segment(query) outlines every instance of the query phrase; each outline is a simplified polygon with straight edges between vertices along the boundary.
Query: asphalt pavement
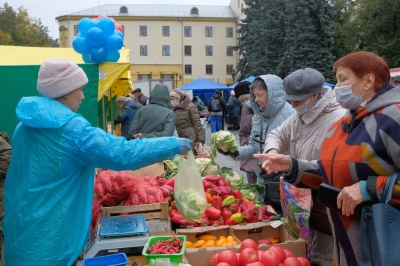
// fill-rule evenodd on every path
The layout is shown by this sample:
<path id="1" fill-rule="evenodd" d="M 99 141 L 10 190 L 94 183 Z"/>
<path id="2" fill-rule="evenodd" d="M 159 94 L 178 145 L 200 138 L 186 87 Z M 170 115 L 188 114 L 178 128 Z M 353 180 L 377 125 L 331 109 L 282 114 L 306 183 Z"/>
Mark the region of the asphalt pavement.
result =
<path id="1" fill-rule="evenodd" d="M 234 171 L 240 175 L 244 176 L 246 181 L 246 173 L 240 170 L 240 161 L 236 161 L 229 156 L 227 155 L 223 155 L 217 152 L 217 157 L 215 158 L 215 162 L 221 167 L 228 167 L 233 168 Z M 211 127 L 209 122 L 208 124 L 205 132 L 206 138 L 206 144 L 210 146 L 211 138 Z M 240 131 L 236 130 L 234 131 L 230 131 L 235 137 L 237 145 L 239 146 L 239 132 Z M 225 125 L 225 130 L 226 128 L 226 123 Z"/>

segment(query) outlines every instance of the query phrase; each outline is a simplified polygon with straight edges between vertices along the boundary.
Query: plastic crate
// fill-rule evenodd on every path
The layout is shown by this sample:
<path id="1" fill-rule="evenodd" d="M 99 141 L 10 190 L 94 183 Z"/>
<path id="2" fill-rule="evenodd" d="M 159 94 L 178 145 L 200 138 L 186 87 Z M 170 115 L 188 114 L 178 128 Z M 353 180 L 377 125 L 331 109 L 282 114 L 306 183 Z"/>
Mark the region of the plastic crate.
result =
<path id="1" fill-rule="evenodd" d="M 96 257 L 85 259 L 83 261 L 83 266 L 124 266 L 128 263 L 128 259 L 125 253 L 115 253 L 117 254 Z"/>
<path id="2" fill-rule="evenodd" d="M 175 254 L 148 254 L 147 251 L 148 248 L 159 240 L 160 240 L 164 241 L 172 238 L 174 236 L 156 236 L 150 237 L 144 248 L 142 252 L 142 255 L 146 257 L 147 264 L 150 265 L 152 260 L 156 260 L 158 258 L 169 258 L 171 263 L 178 263 L 182 262 L 183 254 L 185 253 L 186 241 L 186 236 L 184 235 L 175 235 L 175 237 L 179 238 L 182 242 L 182 247 L 180 252 Z"/>

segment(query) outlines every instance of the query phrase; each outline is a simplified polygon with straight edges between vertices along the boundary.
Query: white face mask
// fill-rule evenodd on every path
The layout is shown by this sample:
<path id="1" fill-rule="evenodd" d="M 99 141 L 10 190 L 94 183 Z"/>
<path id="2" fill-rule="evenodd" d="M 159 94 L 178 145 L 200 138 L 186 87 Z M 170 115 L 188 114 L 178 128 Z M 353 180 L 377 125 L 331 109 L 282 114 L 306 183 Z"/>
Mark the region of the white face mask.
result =
<path id="1" fill-rule="evenodd" d="M 308 98 L 302 105 L 295 107 L 294 108 L 296 112 L 299 117 L 303 115 L 309 111 L 310 109 L 308 108 L 308 104 L 310 100 L 310 98 Z"/>
<path id="2" fill-rule="evenodd" d="M 339 87 L 336 87 L 335 90 L 336 99 L 340 105 L 344 108 L 351 110 L 355 110 L 359 108 L 362 102 L 362 96 L 363 96 L 365 92 L 361 95 L 357 95 L 352 92 L 352 85 L 356 83 L 359 79 L 351 84 Z"/>
<path id="3" fill-rule="evenodd" d="M 176 107 L 180 104 L 179 103 L 175 101 L 171 101 L 171 105 L 174 107 Z"/>

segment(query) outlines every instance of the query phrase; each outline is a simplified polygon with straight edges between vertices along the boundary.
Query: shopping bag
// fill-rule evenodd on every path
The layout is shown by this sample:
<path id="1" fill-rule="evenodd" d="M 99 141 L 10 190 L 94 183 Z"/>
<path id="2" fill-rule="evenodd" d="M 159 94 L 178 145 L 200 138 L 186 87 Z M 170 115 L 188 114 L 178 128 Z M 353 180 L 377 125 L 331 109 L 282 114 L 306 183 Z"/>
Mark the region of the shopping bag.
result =
<path id="1" fill-rule="evenodd" d="M 399 265 L 400 261 L 400 254 L 399 250 L 400 244 L 400 211 L 397 209 L 389 205 L 392 195 L 393 188 L 396 182 L 397 174 L 393 174 L 388 177 L 384 191 L 381 198 L 380 203 L 373 204 L 372 206 L 365 206 L 362 208 L 361 225 L 361 266 L 383 265 L 388 266 L 392 266 Z"/>
<path id="2" fill-rule="evenodd" d="M 288 232 L 293 238 L 298 239 L 299 237 L 303 238 L 306 242 L 307 246 L 307 257 L 310 258 L 311 256 L 312 245 L 309 224 L 310 213 L 312 208 L 312 198 L 311 189 L 303 188 L 299 188 L 287 182 L 280 178 L 280 196 L 282 208 L 282 212 L 284 217 L 286 227 Z"/>
<path id="3" fill-rule="evenodd" d="M 182 155 L 179 159 L 178 171 L 175 177 L 174 194 L 175 199 L 176 203 L 176 207 L 185 220 L 192 222 L 200 222 L 200 220 L 204 214 L 207 206 L 207 202 L 205 194 L 201 176 L 198 168 L 196 164 L 194 156 L 192 151 L 189 151 L 186 161 Z"/>

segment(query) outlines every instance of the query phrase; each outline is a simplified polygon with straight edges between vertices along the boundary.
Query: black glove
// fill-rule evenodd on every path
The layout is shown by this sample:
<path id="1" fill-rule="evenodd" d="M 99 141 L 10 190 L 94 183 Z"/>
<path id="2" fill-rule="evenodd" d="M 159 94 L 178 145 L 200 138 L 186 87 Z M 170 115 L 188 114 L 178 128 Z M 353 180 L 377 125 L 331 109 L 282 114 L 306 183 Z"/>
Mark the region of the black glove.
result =
<path id="1" fill-rule="evenodd" d="M 218 152 L 224 155 L 228 155 L 231 153 L 227 152 L 226 152 L 220 149 L 218 149 Z"/>
<path id="2" fill-rule="evenodd" d="M 228 153 L 230 154 L 228 155 L 234 159 L 238 156 L 239 156 L 239 153 L 236 149 L 236 151 L 232 153 Z"/>

